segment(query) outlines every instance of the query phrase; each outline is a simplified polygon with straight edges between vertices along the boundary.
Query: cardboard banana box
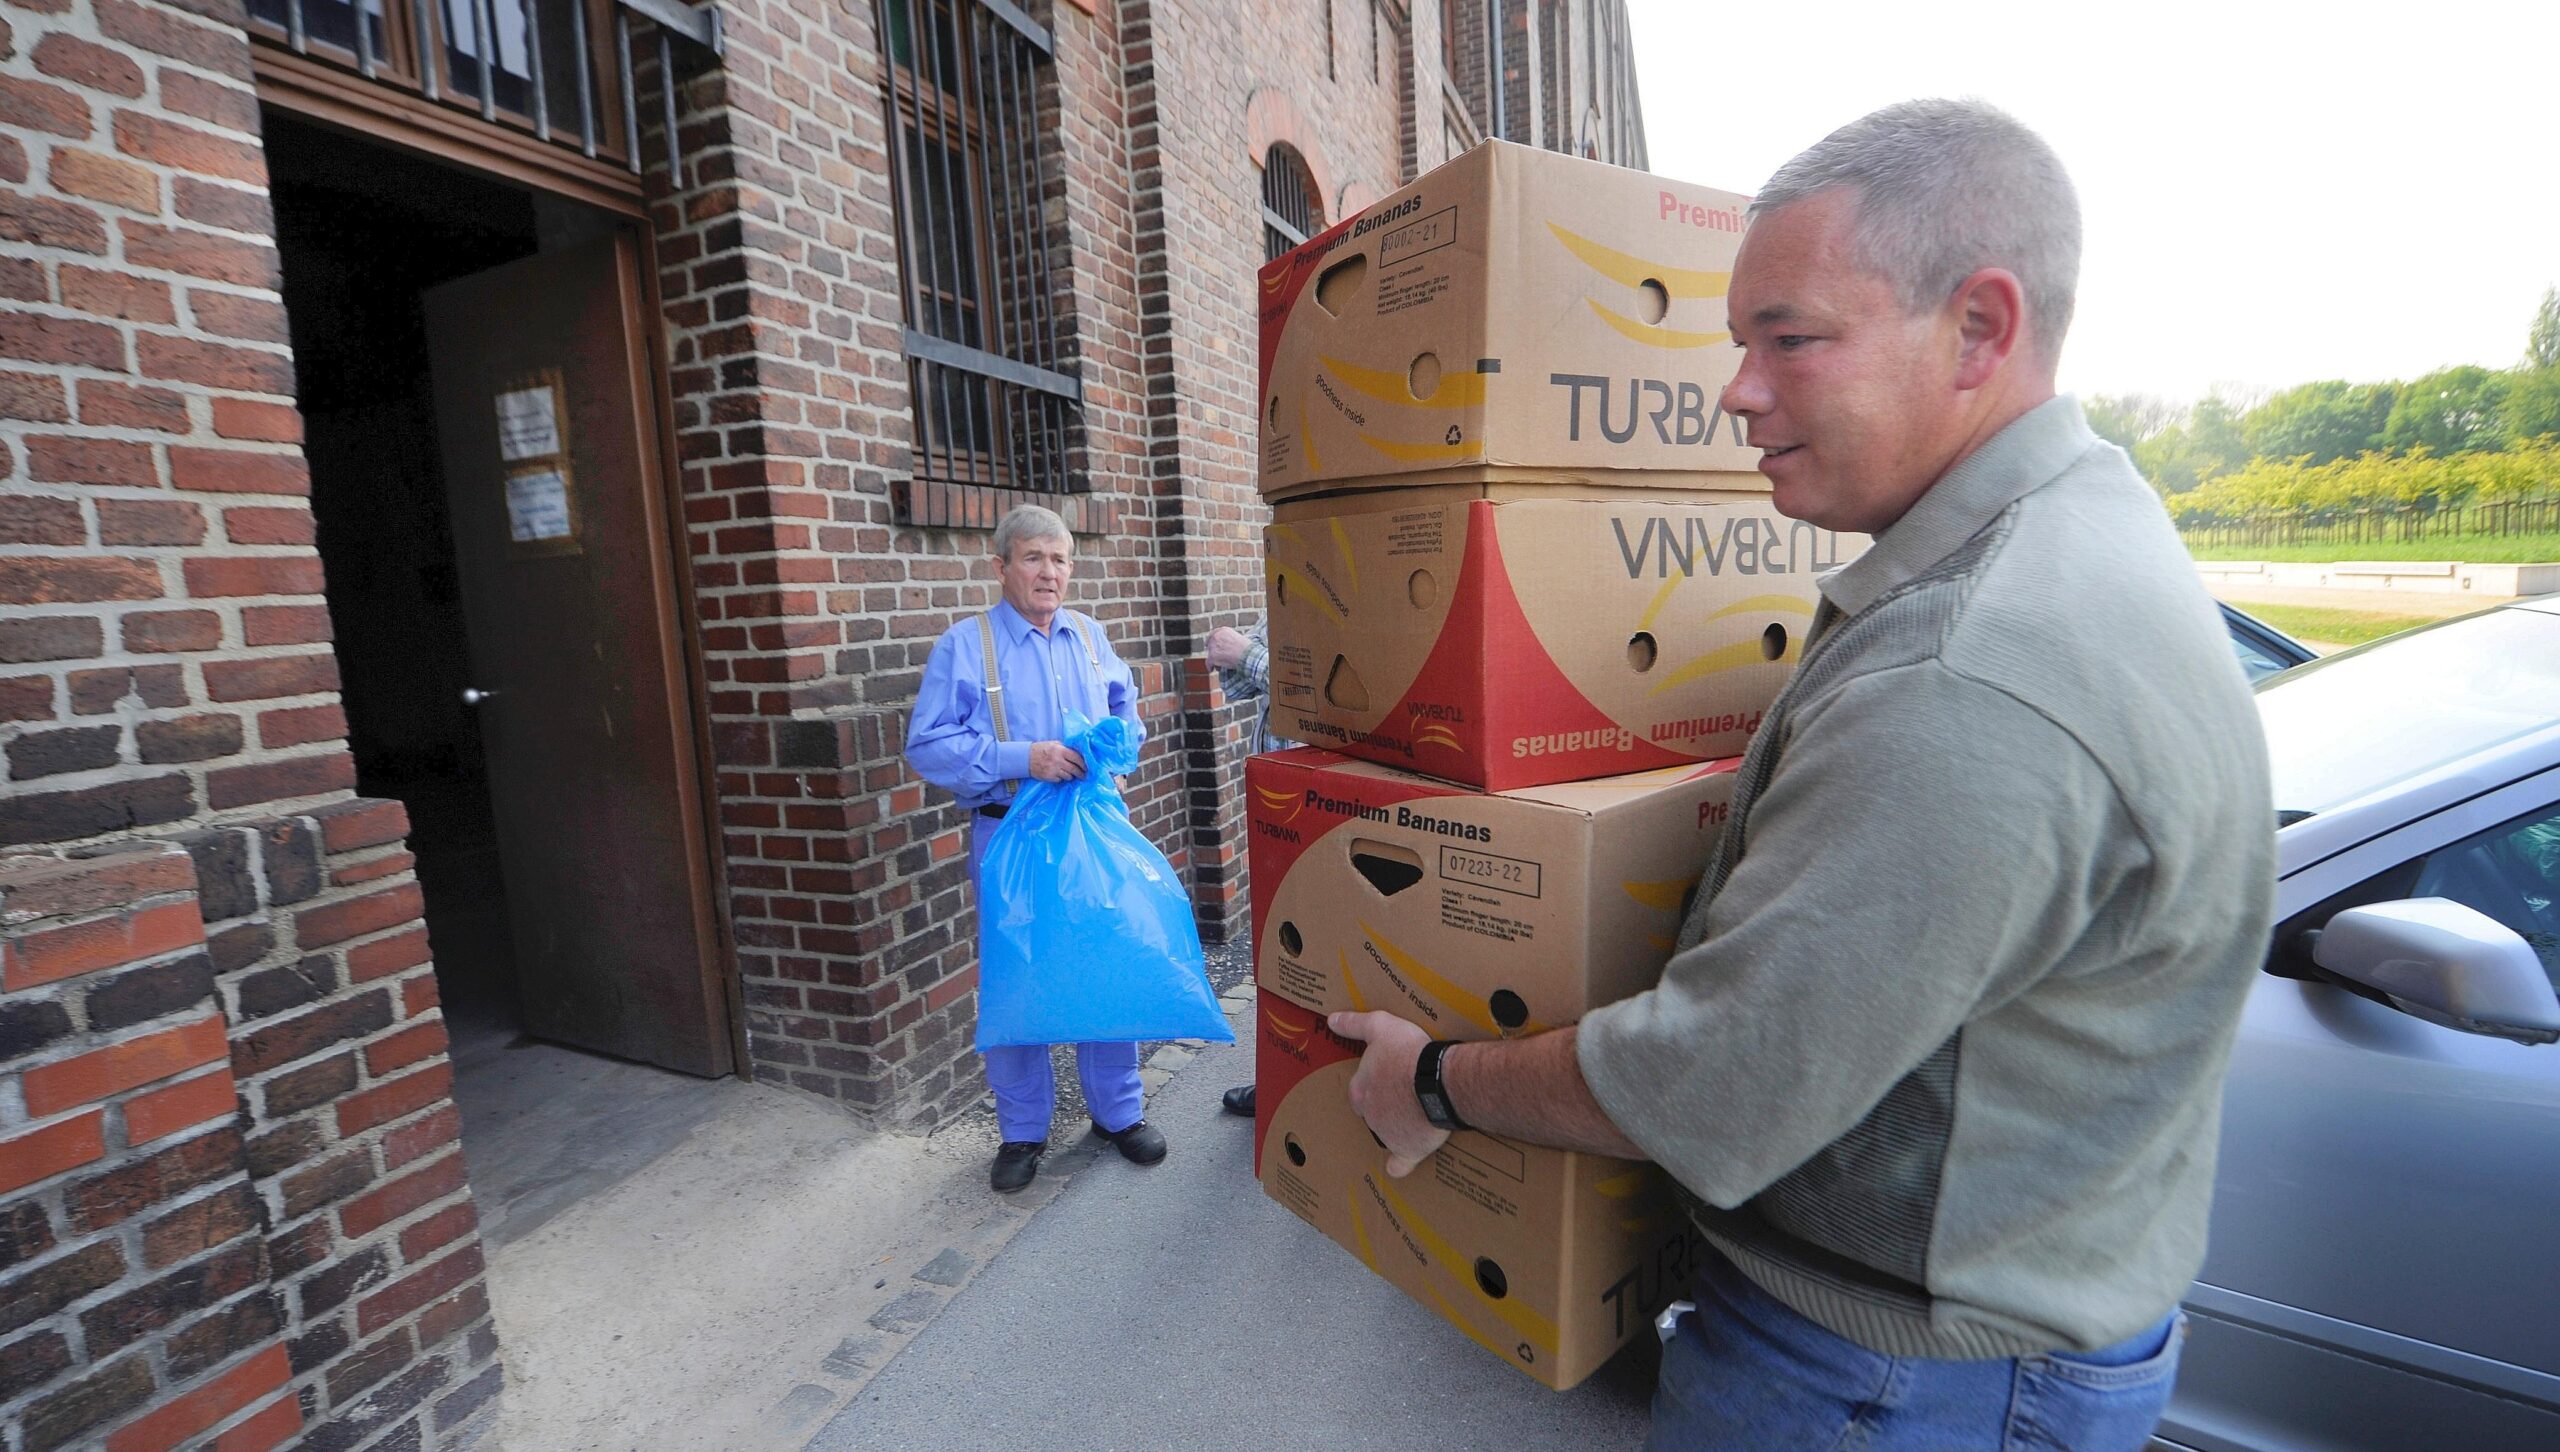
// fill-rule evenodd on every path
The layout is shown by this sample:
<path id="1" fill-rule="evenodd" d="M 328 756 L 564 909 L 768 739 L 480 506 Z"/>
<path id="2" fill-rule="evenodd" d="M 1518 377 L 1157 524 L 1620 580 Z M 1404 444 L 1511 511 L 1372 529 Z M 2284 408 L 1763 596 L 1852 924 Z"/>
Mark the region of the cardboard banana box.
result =
<path id="1" fill-rule="evenodd" d="M 1739 362 L 1728 334 L 1724 300 L 1748 197 L 1498 140 L 1477 147 L 1265 266 L 1260 273 L 1261 491 L 1272 500 L 1352 481 L 1375 486 L 1536 473 L 1593 484 L 1765 489 L 1741 419 L 1723 413 L 1717 398 Z"/>
<path id="2" fill-rule="evenodd" d="M 1658 1167 L 1528 1145 L 1472 1131 L 1460 1132 L 1411 1174 L 1395 1180 L 1384 1170 L 1384 1152 L 1348 1103 L 1347 1085 L 1357 1066 L 1357 1046 L 1332 1034 L 1320 1017 L 1265 995 L 1258 1010 L 1256 1171 L 1267 1193 L 1501 1360 L 1558 1391 L 1579 1384 L 1631 1338 L 1650 1332 L 1651 1318 L 1687 1284 L 1698 1244 Z"/>
<path id="3" fill-rule="evenodd" d="M 1283 1000 L 1312 1012 L 1382 1009 L 1421 1025 L 1439 1038 L 1484 1039 L 1531 1033 L 1575 1022 L 1591 1008 L 1639 993 L 1657 981 L 1730 807 L 1738 760 L 1487 795 L 1306 747 L 1252 757 L 1248 764 L 1249 854 L 1257 983 L 1266 1002 Z"/>
<path id="4" fill-rule="evenodd" d="M 1322 509 L 1297 504 L 1264 532 L 1274 731 L 1294 739 L 1492 791 L 1596 777 L 1738 754 L 1794 668 L 1818 598 L 1816 580 L 1863 549 L 1866 540 L 1786 518 L 1760 501 L 1408 498 L 1398 491 L 1339 496 Z"/>

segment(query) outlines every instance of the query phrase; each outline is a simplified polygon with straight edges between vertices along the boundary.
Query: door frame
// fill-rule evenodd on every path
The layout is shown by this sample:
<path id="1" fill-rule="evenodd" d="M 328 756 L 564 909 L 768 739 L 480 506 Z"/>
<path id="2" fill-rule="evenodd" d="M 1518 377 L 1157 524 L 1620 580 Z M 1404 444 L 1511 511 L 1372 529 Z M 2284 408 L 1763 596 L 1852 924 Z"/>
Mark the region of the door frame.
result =
<path id="1" fill-rule="evenodd" d="M 640 449 L 640 500 L 649 537 L 652 618 L 671 669 L 664 685 L 673 728 L 683 738 L 691 770 L 678 772 L 678 809 L 685 824 L 687 885 L 707 934 L 695 949 L 704 1001 L 721 1021 L 731 1076 L 752 1077 L 743 994 L 716 802 L 716 773 L 698 599 L 691 586 L 692 560 L 685 515 L 655 233 L 639 179 L 607 167 L 585 176 L 529 156 L 524 141 L 499 127 L 445 114 L 419 116 L 387 87 L 311 86 L 316 65 L 254 46 L 257 99 L 263 103 L 371 143 L 418 154 L 432 161 L 544 192 L 612 214 L 616 267 L 637 272 L 621 279 L 625 329 L 639 342 L 634 375 L 635 408 L 655 446 Z"/>

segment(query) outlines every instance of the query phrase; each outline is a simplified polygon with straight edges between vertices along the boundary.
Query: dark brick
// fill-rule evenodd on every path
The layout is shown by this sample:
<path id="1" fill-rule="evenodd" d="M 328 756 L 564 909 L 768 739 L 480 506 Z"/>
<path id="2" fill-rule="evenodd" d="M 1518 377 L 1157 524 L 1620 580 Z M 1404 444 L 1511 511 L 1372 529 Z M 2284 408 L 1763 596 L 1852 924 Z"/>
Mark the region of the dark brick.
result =
<path id="1" fill-rule="evenodd" d="M 281 905 L 303 901 L 317 894 L 324 884 L 320 866 L 320 844 L 318 834 L 307 819 L 291 818 L 268 825 L 263 831 L 263 860 L 270 904 Z"/>
<path id="2" fill-rule="evenodd" d="M 126 699 L 138 696 L 145 706 L 165 708 L 189 704 L 182 666 L 172 663 L 71 672 L 68 682 L 74 715 L 97 715 L 113 711 Z"/>
<path id="3" fill-rule="evenodd" d="M 252 1031 L 234 1042 L 235 1067 L 243 1076 L 253 1076 L 304 1057 L 339 1042 L 366 1036 L 388 1025 L 394 1017 L 388 988 L 379 988 Z"/>
<path id="4" fill-rule="evenodd" d="M 69 1369 L 72 1363 L 67 1341 L 57 1332 L 47 1330 L 0 1347 L 0 1402 L 10 1401 L 27 1391 L 44 1384 Z"/>
<path id="5" fill-rule="evenodd" d="M 173 764 L 215 759 L 238 754 L 244 743 L 244 730 L 239 717 L 221 714 L 203 714 L 168 720 L 140 722 L 135 729 L 138 758 L 146 764 Z"/>
<path id="6" fill-rule="evenodd" d="M 119 760 L 123 731 L 120 726 L 70 728 L 29 733 L 8 744 L 11 780 L 24 780 L 112 766 Z"/>
<path id="7" fill-rule="evenodd" d="M 123 1165 L 74 1186 L 65 1199 L 72 1228 L 85 1232 L 116 1224 L 158 1203 L 239 1170 L 243 1143 L 236 1129 L 225 1127 Z"/>
<path id="8" fill-rule="evenodd" d="M 798 721 L 777 721 L 773 726 L 775 764 L 780 767 L 807 769 L 831 769 L 844 764 L 841 738 L 837 723 L 823 720 Z"/>
<path id="9" fill-rule="evenodd" d="M 255 879 L 252 875 L 250 837 L 243 828 L 220 828 L 186 835 L 179 840 L 195 862 L 200 910 L 208 924 L 249 916 L 259 908 Z"/>
<path id="10" fill-rule="evenodd" d="M 0 621 L 0 662 L 19 663 L 95 658 L 103 652 L 103 635 L 100 621 L 94 617 L 46 617 Z M 77 505 L 71 507 L 76 519 Z"/>
<path id="11" fill-rule="evenodd" d="M 326 1380 L 332 1405 L 342 1405 L 361 1392 L 404 1368 L 416 1359 L 417 1353 L 407 1328 L 398 1326 L 372 1344 L 344 1358 L 330 1368 Z"/>
<path id="12" fill-rule="evenodd" d="M 262 1018 L 324 999 L 336 991 L 340 983 L 335 962 L 325 955 L 311 955 L 296 963 L 259 970 L 242 976 L 235 987 L 241 1020 Z"/>
<path id="13" fill-rule="evenodd" d="M 284 1214 L 290 1220 L 364 1189 L 374 1178 L 368 1150 L 357 1146 L 309 1168 L 284 1178 L 282 1185 Z"/>
<path id="14" fill-rule="evenodd" d="M 449 1370 L 442 1357 L 421 1362 L 327 1421 L 307 1428 L 303 1445 L 307 1452 L 346 1452 L 375 1438 L 382 1430 L 405 1419 L 449 1379 Z"/>
<path id="15" fill-rule="evenodd" d="M 169 1374 L 174 1378 L 189 1378 L 275 1339 L 282 1327 L 281 1303 L 270 1289 L 249 1295 L 199 1320 L 170 1337 L 165 1343 Z"/>
<path id="16" fill-rule="evenodd" d="M 18 1275 L 0 1291 L 0 1334 L 11 1332 L 51 1315 L 88 1294 L 108 1286 L 124 1274 L 127 1265 L 121 1248 L 111 1241 L 100 1241 Z"/>
<path id="17" fill-rule="evenodd" d="M 101 836 L 184 819 L 194 814 L 192 788 L 186 776 L 174 773 L 140 780 L 114 782 L 73 791 L 16 796 L 7 813 L 0 813 L 0 846 L 73 840 Z"/>
<path id="18" fill-rule="evenodd" d="M 124 1028 L 199 1005 L 213 994 L 214 972 L 211 957 L 198 953 L 173 961 L 123 971 L 87 990 L 84 1006 L 89 1026 L 94 1032 Z"/>
<path id="19" fill-rule="evenodd" d="M 244 1181 L 190 1203 L 150 1223 L 142 1232 L 146 1264 L 155 1269 L 168 1266 L 262 1230 L 260 1201 Z"/>
<path id="20" fill-rule="evenodd" d="M 72 1031 L 67 1009 L 57 1001 L 22 1001 L 0 1004 L 0 1061 L 17 1059 L 61 1038 Z"/>
<path id="21" fill-rule="evenodd" d="M 144 1358 L 136 1355 L 32 1402 L 22 1416 L 23 1448 L 28 1452 L 50 1452 L 92 1428 L 144 1404 L 154 1392 L 153 1379 Z"/>
<path id="22" fill-rule="evenodd" d="M 196 1311 L 212 1306 L 262 1281 L 264 1266 L 260 1243 L 250 1241 L 208 1259 L 182 1267 L 149 1284 L 91 1308 L 80 1316 L 88 1353 L 94 1357 L 115 1351 Z"/>
<path id="23" fill-rule="evenodd" d="M 337 1248 L 333 1230 L 326 1218 L 318 1218 L 304 1222 L 293 1230 L 271 1237 L 267 1243 L 271 1273 L 279 1283 L 327 1261 Z"/>
<path id="24" fill-rule="evenodd" d="M 265 1118 L 281 1119 L 336 1099 L 352 1091 L 358 1079 L 356 1054 L 353 1050 L 277 1075 L 265 1082 L 261 1090 Z"/>
<path id="25" fill-rule="evenodd" d="M 41 1203 L 31 1199 L 18 1201 L 0 1210 L 0 1270 L 6 1270 L 42 1255 L 53 1247 L 55 1239 L 47 1212 Z"/>
<path id="26" fill-rule="evenodd" d="M 502 1365 L 492 1364 L 459 1388 L 443 1397 L 435 1406 L 435 1422 L 438 1432 L 449 1432 L 493 1400 L 504 1386 L 504 1371 Z"/>
<path id="27" fill-rule="evenodd" d="M 264 922 L 248 922 L 210 934 L 208 940 L 208 948 L 218 974 L 234 973 L 253 964 L 266 955 L 274 947 L 273 926 Z"/>
<path id="28" fill-rule="evenodd" d="M 342 1304 L 353 1294 L 389 1279 L 390 1273 L 389 1259 L 385 1247 L 377 1243 L 346 1257 L 302 1282 L 299 1291 L 302 1317 L 311 1320 Z"/>
<path id="29" fill-rule="evenodd" d="M 351 1339 L 346 1327 L 340 1321 L 328 1321 L 313 1327 L 288 1343 L 288 1361 L 291 1369 L 297 1376 L 308 1373 L 326 1365 L 346 1350 Z"/>

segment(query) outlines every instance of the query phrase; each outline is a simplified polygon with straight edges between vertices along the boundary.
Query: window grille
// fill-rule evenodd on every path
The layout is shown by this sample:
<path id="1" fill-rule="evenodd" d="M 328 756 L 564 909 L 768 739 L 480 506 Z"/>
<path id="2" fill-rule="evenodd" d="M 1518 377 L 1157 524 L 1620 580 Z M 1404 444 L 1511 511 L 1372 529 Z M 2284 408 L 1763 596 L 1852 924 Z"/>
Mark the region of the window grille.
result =
<path id="1" fill-rule="evenodd" d="M 671 167 L 678 186 L 685 183 L 676 141 L 674 39 L 717 54 L 722 49 L 717 11 L 672 0 L 249 0 L 250 30 L 262 43 L 357 72 L 365 78 L 584 154 L 640 170 L 639 109 L 634 103 L 635 15 L 649 23 L 657 55 Z"/>
<path id="2" fill-rule="evenodd" d="M 1272 146 L 1266 155 L 1262 172 L 1261 192 L 1266 261 L 1274 260 L 1305 241 L 1324 227 L 1321 200 L 1304 159 L 1294 148 L 1283 142 Z"/>
<path id="3" fill-rule="evenodd" d="M 917 481 L 1053 493 L 1082 489 L 1070 471 L 1070 452 L 1081 399 L 1081 383 L 1067 372 L 1056 314 L 1040 118 L 1041 90 L 1053 52 L 1051 34 L 1007 0 L 877 0 L 887 57 L 892 174 L 907 324 L 904 336 L 914 413 L 914 470 Z"/>

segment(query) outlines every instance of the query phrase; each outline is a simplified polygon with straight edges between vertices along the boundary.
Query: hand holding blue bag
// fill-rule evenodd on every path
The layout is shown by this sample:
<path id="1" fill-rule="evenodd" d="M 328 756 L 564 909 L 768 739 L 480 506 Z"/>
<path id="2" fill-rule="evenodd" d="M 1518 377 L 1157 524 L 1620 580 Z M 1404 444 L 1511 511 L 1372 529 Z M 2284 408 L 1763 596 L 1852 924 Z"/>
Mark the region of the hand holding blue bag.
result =
<path id="1" fill-rule="evenodd" d="M 1138 754 L 1129 723 L 1113 716 L 1091 723 L 1070 712 L 1065 743 L 1084 759 L 1086 776 L 1066 783 L 1033 781 L 1020 791 L 985 852 L 979 886 L 983 920 L 977 1047 L 1178 1039 L 1235 1041 L 1211 993 L 1191 905 L 1167 860 L 1128 822 L 1126 804 L 1111 778 L 1135 769 Z"/>

